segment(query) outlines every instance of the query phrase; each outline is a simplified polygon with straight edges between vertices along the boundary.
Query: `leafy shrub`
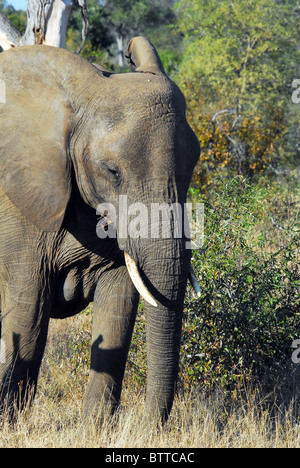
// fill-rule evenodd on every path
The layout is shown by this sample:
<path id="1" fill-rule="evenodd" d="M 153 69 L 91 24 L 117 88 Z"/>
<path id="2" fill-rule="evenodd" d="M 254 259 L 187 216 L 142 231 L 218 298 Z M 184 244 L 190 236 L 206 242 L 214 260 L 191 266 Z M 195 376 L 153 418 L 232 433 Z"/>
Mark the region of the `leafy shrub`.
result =
<path id="1" fill-rule="evenodd" d="M 299 290 L 299 231 L 297 227 L 297 203 L 295 197 L 268 187 L 251 186 L 240 176 L 228 182 L 224 182 L 221 190 L 211 194 L 204 200 L 199 200 L 205 202 L 205 242 L 202 250 L 194 251 L 192 262 L 202 289 L 202 297 L 196 301 L 190 292 L 186 301 L 182 339 L 181 378 L 186 385 L 196 384 L 210 388 L 219 385 L 232 388 L 236 382 L 247 377 L 256 381 L 266 377 L 274 382 L 291 360 L 291 345 L 299 330 L 300 301 Z"/>

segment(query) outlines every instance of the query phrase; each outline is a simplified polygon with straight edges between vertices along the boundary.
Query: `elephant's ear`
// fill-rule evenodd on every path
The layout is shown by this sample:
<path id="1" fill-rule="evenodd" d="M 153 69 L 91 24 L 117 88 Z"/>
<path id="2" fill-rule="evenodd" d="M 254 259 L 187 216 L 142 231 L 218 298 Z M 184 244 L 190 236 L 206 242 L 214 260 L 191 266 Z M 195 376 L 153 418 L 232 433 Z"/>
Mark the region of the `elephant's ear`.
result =
<path id="1" fill-rule="evenodd" d="M 164 68 L 160 58 L 155 48 L 150 41 L 143 37 L 134 37 L 129 43 L 127 51 L 125 55 L 129 62 L 131 66 L 132 71 L 144 73 L 165 74 Z"/>
<path id="2" fill-rule="evenodd" d="M 23 64 L 23 68 L 19 66 L 19 72 L 15 70 L 13 75 L 11 67 L 2 67 L 0 62 L 0 82 L 5 83 L 2 87 L 5 93 L 0 102 L 0 182 L 8 197 L 19 211 L 32 223 L 39 229 L 47 231 L 55 231 L 59 229 L 62 223 L 71 190 L 70 169 L 67 154 L 67 142 L 69 131 L 70 109 L 60 89 L 51 82 L 51 77 L 45 77 Z"/>

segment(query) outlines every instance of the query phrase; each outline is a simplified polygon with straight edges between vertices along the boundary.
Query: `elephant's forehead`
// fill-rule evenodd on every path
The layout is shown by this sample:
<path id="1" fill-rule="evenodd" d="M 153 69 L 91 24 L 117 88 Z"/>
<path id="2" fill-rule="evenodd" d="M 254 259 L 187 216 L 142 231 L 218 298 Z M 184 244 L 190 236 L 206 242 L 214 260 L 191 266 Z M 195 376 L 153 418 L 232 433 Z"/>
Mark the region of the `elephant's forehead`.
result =
<path id="1" fill-rule="evenodd" d="M 129 111 L 139 112 L 152 110 L 155 114 L 160 113 L 165 113 L 175 109 L 180 112 L 184 106 L 184 100 L 182 94 L 174 84 L 164 75 L 155 75 L 148 73 L 126 73 L 121 75 L 111 75 L 108 79 L 111 81 L 115 97 L 123 107 Z"/>
<path id="2" fill-rule="evenodd" d="M 152 97 L 147 96 L 142 100 L 131 102 L 123 106 L 119 105 L 113 106 L 109 112 L 99 115 L 95 124 L 93 124 L 90 134 L 90 143 L 98 144 L 107 151 L 108 149 L 112 151 L 124 153 L 124 147 L 130 152 L 130 149 L 137 149 L 139 152 L 141 147 L 145 148 L 149 146 L 154 147 L 163 145 L 166 146 L 168 142 L 173 142 L 175 128 L 178 127 L 178 123 L 186 124 L 184 114 L 176 112 L 170 100 L 165 100 L 159 95 Z"/>
<path id="3" fill-rule="evenodd" d="M 96 111 L 95 118 L 92 128 L 92 133 L 98 137 L 111 140 L 112 134 L 116 134 L 118 139 L 122 134 L 129 137 L 133 132 L 136 136 L 140 132 L 146 133 L 159 127 L 161 131 L 167 131 L 177 123 L 185 124 L 186 120 L 184 99 L 173 89 L 156 86 L 151 89 L 146 87 L 137 89 L 133 87 L 122 91 L 118 90 L 112 91 L 104 103 L 102 101 Z"/>

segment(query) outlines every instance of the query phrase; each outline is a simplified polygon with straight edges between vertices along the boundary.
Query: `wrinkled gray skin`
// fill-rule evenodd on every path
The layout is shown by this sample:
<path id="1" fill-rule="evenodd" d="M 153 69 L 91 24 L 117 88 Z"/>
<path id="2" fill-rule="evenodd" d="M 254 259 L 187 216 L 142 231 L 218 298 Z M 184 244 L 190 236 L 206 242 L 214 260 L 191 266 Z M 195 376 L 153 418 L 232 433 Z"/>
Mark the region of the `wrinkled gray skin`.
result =
<path id="1" fill-rule="evenodd" d="M 165 74 L 159 58 L 153 46 L 143 38 L 135 38 L 130 44 L 128 54 L 134 72 L 120 75 L 107 72 L 64 50 L 45 46 L 25 46 L 0 53 L 0 79 L 6 83 L 6 103 L 0 103 L 0 262 L 1 338 L 6 344 L 6 362 L 0 365 L 1 401 L 11 404 L 14 399 L 23 406 L 28 385 L 35 389 L 46 340 L 49 318 L 65 318 L 81 311 L 94 300 L 90 379 L 84 404 L 85 414 L 96 411 L 103 397 L 113 412 L 119 401 L 126 360 L 137 310 L 139 295 L 132 283 L 124 262 L 124 250 L 136 261 L 146 285 L 158 303 L 158 308 L 146 304 L 148 371 L 146 412 L 151 417 L 166 418 L 172 406 L 178 365 L 182 310 L 190 258 L 184 239 L 99 239 L 96 234 L 96 208 L 100 202 L 110 202 L 117 206 L 120 194 L 128 196 L 128 204 L 142 201 L 148 208 L 152 202 L 184 203 L 192 172 L 199 156 L 199 144 L 185 118 L 185 102 L 181 93 Z"/>

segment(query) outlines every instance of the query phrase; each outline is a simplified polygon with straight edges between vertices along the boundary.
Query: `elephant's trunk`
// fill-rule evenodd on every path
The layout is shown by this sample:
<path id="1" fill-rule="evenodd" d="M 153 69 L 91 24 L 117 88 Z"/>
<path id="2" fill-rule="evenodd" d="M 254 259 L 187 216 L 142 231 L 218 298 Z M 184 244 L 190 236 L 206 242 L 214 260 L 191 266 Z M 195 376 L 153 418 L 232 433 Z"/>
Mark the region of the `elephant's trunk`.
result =
<path id="1" fill-rule="evenodd" d="M 157 307 L 145 302 L 147 345 L 147 367 L 148 371 L 147 380 L 147 413 L 151 418 L 159 416 L 162 420 L 166 420 L 172 407 L 176 382 L 177 381 L 182 320 L 183 303 L 189 268 L 189 255 L 184 246 L 184 241 L 180 239 L 162 239 L 151 243 L 151 254 L 143 263 L 142 269 L 145 283 L 157 303 Z"/>
<path id="2" fill-rule="evenodd" d="M 180 342 L 181 314 L 180 310 L 171 310 L 163 308 L 153 311 L 153 307 L 147 306 L 146 316 L 147 332 L 147 346 L 148 366 L 147 389 L 146 409 L 149 416 L 156 418 L 158 416 L 163 422 L 167 419 L 172 407 L 178 372 L 179 352 Z"/>
<path id="3" fill-rule="evenodd" d="M 190 250 L 186 249 L 183 209 L 184 200 L 180 199 L 177 187 L 171 185 L 167 188 L 163 185 L 155 190 L 150 185 L 142 189 L 148 196 L 141 198 L 145 204 L 144 217 L 138 217 L 140 226 L 148 226 L 143 231 L 143 235 L 135 237 L 129 234 L 127 238 L 118 238 L 120 248 L 127 253 L 127 267 L 135 285 L 145 300 L 146 329 L 147 339 L 147 412 L 150 417 L 166 419 L 172 407 L 178 372 L 179 355 L 183 304 L 190 265 Z M 133 264 L 128 263 L 128 255 L 134 260 Z M 139 199 L 136 193 L 132 200 Z M 151 212 L 151 223 L 149 223 L 149 216 Z M 159 214 L 156 210 L 162 210 Z"/>

